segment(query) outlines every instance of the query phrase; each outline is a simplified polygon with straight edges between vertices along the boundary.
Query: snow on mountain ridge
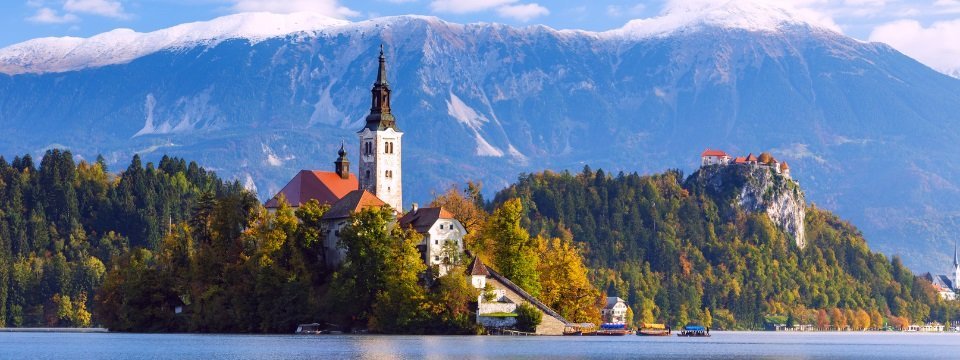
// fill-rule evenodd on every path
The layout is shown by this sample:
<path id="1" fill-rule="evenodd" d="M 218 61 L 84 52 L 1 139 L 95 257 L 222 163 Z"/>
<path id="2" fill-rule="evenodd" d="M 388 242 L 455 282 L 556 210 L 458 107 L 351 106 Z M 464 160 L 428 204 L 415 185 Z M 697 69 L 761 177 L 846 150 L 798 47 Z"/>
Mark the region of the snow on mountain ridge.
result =
<path id="1" fill-rule="evenodd" d="M 117 29 L 87 38 L 65 37 L 38 38 L 0 49 L 0 72 L 11 74 L 28 73 L 59 72 L 128 62 L 135 59 L 161 50 L 182 48 L 200 45 L 215 45 L 222 41 L 232 39 L 247 39 L 253 44 L 266 39 L 301 32 L 316 31 L 351 23 L 312 13 L 275 14 L 269 13 L 244 13 L 220 17 L 209 21 L 186 23 L 148 33 L 141 33 L 125 28 Z"/>
<path id="2" fill-rule="evenodd" d="M 638 38 L 668 35 L 680 30 L 701 28 L 705 26 L 752 31 L 777 32 L 785 26 L 805 26 L 840 33 L 840 28 L 830 20 L 810 11 L 786 7 L 775 0 L 728 0 L 722 1 L 700 0 L 670 0 L 659 17 L 631 20 L 622 28 L 605 32 L 610 35 Z"/>
<path id="3" fill-rule="evenodd" d="M 35 39 L 0 49 L 0 72 L 9 74 L 59 72 L 124 63 L 158 51 L 185 48 L 201 45 L 212 46 L 229 39 L 246 39 L 252 44 L 268 39 L 299 33 L 320 32 L 331 33 L 354 30 L 366 31 L 374 28 L 390 26 L 416 20 L 463 31 L 467 26 L 446 22 L 435 17 L 412 15 L 386 17 L 357 22 L 335 19 L 313 13 L 274 14 L 261 12 L 229 15 L 207 21 L 188 23 L 146 33 L 140 33 L 130 29 L 117 29 L 87 38 L 68 37 Z M 703 26 L 741 29 L 749 31 L 778 31 L 785 25 L 807 26 L 839 32 L 835 24 L 818 19 L 815 14 L 783 7 L 772 0 L 728 0 L 719 2 L 704 0 L 669 1 L 661 15 L 653 18 L 632 20 L 621 28 L 602 32 L 578 30 L 556 30 L 542 25 L 514 28 L 519 31 L 545 31 L 568 36 L 587 36 L 602 39 L 633 39 L 668 35 L 684 29 L 696 29 Z M 500 24 L 477 23 L 472 27 L 511 27 Z"/>

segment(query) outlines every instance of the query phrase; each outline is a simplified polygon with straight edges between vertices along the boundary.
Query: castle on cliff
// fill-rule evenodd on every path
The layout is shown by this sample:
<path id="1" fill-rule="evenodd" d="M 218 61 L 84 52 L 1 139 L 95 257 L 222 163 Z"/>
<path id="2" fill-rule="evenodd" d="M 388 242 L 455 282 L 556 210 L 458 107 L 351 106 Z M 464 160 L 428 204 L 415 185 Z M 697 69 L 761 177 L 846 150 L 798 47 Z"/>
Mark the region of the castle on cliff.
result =
<path id="1" fill-rule="evenodd" d="M 701 155 L 701 167 L 716 165 L 724 166 L 731 165 L 743 165 L 756 167 L 767 168 L 778 174 L 782 175 L 790 179 L 790 168 L 786 161 L 781 162 L 768 153 L 761 153 L 759 157 L 751 153 L 744 157 L 732 157 L 722 150 L 706 149 Z"/>

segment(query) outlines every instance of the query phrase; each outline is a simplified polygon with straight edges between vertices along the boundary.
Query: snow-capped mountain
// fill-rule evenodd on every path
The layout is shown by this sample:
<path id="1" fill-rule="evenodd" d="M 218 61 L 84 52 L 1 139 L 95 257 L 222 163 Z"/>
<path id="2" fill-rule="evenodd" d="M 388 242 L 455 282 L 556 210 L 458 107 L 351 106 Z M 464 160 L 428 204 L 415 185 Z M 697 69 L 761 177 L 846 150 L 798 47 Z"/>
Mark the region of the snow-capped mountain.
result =
<path id="1" fill-rule="evenodd" d="M 194 159 L 269 196 L 302 168 L 331 169 L 341 139 L 352 145 L 368 108 L 379 43 L 385 43 L 398 126 L 404 131 L 406 202 L 427 201 L 431 192 L 466 179 L 482 179 L 491 192 L 509 183 L 520 173 L 548 169 L 577 171 L 586 164 L 615 174 L 621 171 L 656 172 L 678 166 L 691 171 L 704 147 L 719 147 L 738 154 L 768 150 L 789 164 L 812 202 L 837 211 L 864 229 L 873 246 L 890 253 L 899 253 L 916 269 L 938 270 L 938 261 L 948 266 L 949 234 L 960 230 L 952 220 L 960 211 L 960 131 L 956 130 L 960 108 L 960 80 L 941 75 L 885 45 L 846 38 L 810 16 L 756 2 L 733 1 L 715 5 L 670 8 L 662 17 L 633 21 L 619 29 L 603 32 L 556 30 L 542 26 L 517 28 L 498 24 L 453 24 L 433 17 L 405 16 L 350 23 L 308 14 L 240 14 L 144 34 L 120 29 L 86 39 L 69 38 L 37 39 L 0 50 L 0 124 L 6 131 L 0 154 L 36 153 L 51 147 L 65 147 L 89 159 L 101 153 L 116 166 L 124 166 L 134 151 L 154 160 L 165 153 Z"/>

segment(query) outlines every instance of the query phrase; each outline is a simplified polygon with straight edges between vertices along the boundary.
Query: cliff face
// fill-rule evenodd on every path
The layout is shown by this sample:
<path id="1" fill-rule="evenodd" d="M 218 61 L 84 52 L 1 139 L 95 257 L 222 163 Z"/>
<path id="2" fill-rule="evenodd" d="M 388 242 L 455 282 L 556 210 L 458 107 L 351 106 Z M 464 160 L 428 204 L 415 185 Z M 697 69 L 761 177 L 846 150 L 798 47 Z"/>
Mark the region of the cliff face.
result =
<path id="1" fill-rule="evenodd" d="M 792 235 L 797 246 L 801 248 L 805 247 L 805 235 L 804 224 L 806 203 L 804 195 L 797 182 L 762 166 L 736 165 L 710 166 L 702 168 L 692 175 L 689 181 L 704 187 L 709 192 L 720 197 L 732 205 L 738 206 L 745 211 L 765 213 L 778 227 L 788 234 Z"/>

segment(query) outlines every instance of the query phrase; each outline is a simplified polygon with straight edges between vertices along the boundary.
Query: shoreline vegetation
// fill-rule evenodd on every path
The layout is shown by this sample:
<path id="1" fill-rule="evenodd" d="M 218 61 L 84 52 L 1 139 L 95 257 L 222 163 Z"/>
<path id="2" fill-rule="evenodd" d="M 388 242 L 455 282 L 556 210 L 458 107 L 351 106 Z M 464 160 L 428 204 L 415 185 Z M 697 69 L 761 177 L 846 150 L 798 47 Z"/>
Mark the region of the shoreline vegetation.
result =
<path id="1" fill-rule="evenodd" d="M 317 322 L 342 331 L 417 334 L 483 334 L 475 322 L 475 301 L 482 294 L 468 285 L 463 269 L 469 257 L 449 255 L 455 270 L 442 277 L 419 261 L 414 233 L 392 226 L 390 210 L 361 210 L 342 231 L 347 260 L 340 268 L 328 268 L 319 260 L 320 218 L 328 208 L 311 202 L 295 210 L 285 205 L 271 213 L 237 182 L 227 182 L 192 162 L 164 156 L 158 163 L 143 164 L 138 156 L 120 173 L 110 173 L 103 160 L 77 162 L 68 151 L 49 150 L 37 166 L 29 156 L 0 161 L 0 321 L 0 325 L 21 328 L 102 326 L 116 332 L 292 333 L 299 323 Z M 676 328 L 693 321 L 716 330 L 757 330 L 779 325 L 859 330 L 886 327 L 901 329 L 928 322 L 951 323 L 960 313 L 957 303 L 940 300 L 931 284 L 906 268 L 898 258 L 871 252 L 856 227 L 811 204 L 805 211 L 806 246 L 801 248 L 763 213 L 743 210 L 734 199 L 746 182 L 739 173 L 719 173 L 723 181 L 705 182 L 696 173 L 686 178 L 678 169 L 652 175 L 608 174 L 585 167 L 581 172 L 522 174 L 517 182 L 486 201 L 479 183 L 439 193 L 430 205 L 447 208 L 469 230 L 464 242 L 471 253 L 572 322 L 600 324 L 600 309 L 607 296 L 619 296 L 628 302 L 627 324 L 666 323 Z"/>

